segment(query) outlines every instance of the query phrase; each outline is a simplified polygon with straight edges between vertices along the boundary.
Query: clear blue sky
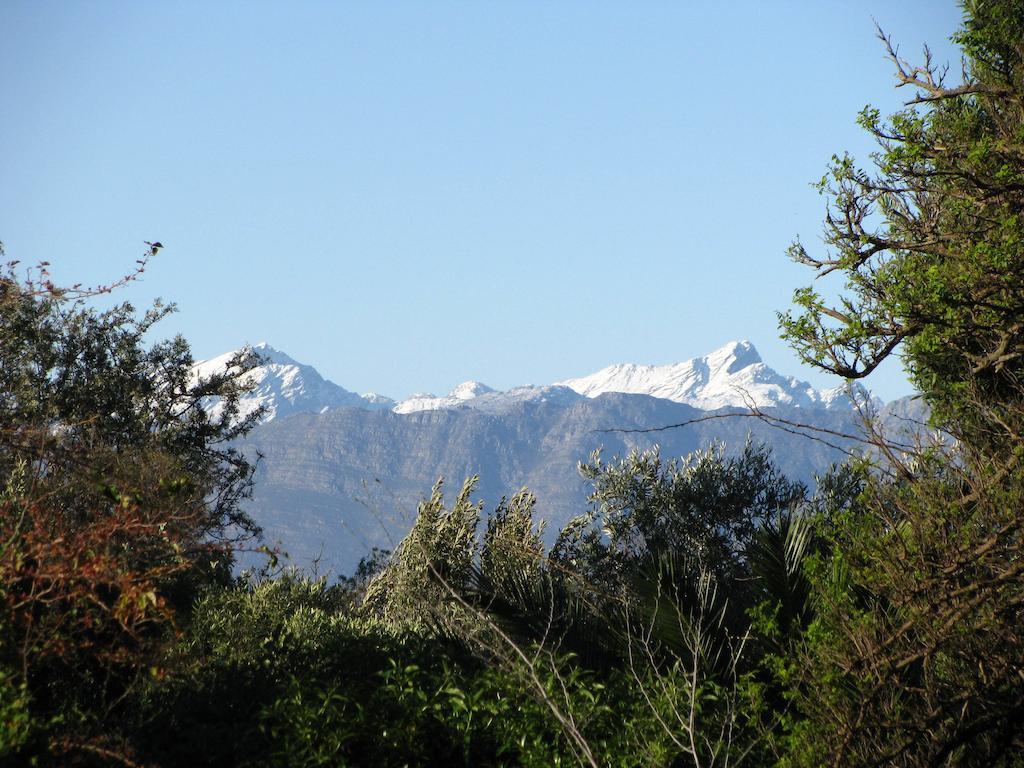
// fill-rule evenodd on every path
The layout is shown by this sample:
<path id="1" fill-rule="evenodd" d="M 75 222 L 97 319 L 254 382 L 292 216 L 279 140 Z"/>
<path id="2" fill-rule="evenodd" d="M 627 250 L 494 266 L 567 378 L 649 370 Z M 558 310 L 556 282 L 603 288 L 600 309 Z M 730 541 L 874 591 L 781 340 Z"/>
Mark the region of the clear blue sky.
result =
<path id="1" fill-rule="evenodd" d="M 581 375 L 616 362 L 668 363 L 704 353 L 733 338 L 749 338 L 773 367 L 820 384 L 835 383 L 800 365 L 777 335 L 774 314 L 811 275 L 783 255 L 794 235 L 817 244 L 824 202 L 811 187 L 833 153 L 847 149 L 863 157 L 871 148 L 853 121 L 868 102 L 891 112 L 902 100 L 873 31 L 873 16 L 916 59 L 924 41 L 958 70 L 958 54 L 947 41 L 961 18 L 957 7 L 947 1 L 636 3 L 555 2 L 459 3 L 55 2 L 5 0 L 0 6 L 0 230 L 10 258 L 51 261 L 61 282 L 104 281 L 130 268 L 146 240 L 160 239 L 167 247 L 140 283 L 120 294 L 143 307 L 157 296 L 177 302 L 181 311 L 163 324 L 164 335 L 183 332 L 200 358 L 264 339 L 349 389 L 404 396 L 414 391 L 442 392 L 471 377 L 500 388 Z M 886 399 L 910 392 L 897 364 L 867 382 Z"/>

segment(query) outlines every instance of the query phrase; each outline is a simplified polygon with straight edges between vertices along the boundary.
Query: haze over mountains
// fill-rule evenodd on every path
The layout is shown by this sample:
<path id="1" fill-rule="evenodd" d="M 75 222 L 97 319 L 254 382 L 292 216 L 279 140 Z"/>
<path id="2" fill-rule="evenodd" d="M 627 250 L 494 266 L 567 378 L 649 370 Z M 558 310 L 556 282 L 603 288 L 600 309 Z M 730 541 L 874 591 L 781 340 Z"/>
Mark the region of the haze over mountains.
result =
<path id="1" fill-rule="evenodd" d="M 859 416 L 845 388 L 820 390 L 768 368 L 751 343 L 737 340 L 699 358 L 667 366 L 615 365 L 592 374 L 549 385 L 516 387 L 501 393 L 479 382 L 464 382 L 445 395 L 417 394 L 398 402 L 378 394 L 359 395 L 325 379 L 314 369 L 265 344 L 253 348 L 266 362 L 245 375 L 254 388 L 243 404 L 243 413 L 264 405 L 264 421 L 247 436 L 243 448 L 261 457 L 249 511 L 264 528 L 268 544 L 279 544 L 295 564 L 334 574 L 349 573 L 372 546 L 392 548 L 411 525 L 417 503 L 442 476 L 453 493 L 466 477 L 479 475 L 478 495 L 488 508 L 525 485 L 538 495 L 538 514 L 549 522 L 549 535 L 585 509 L 588 490 L 577 471 L 578 463 L 600 449 L 606 458 L 659 444 L 664 457 L 681 456 L 721 440 L 730 451 L 741 447 L 748 436 L 772 444 L 778 465 L 789 475 L 809 482 L 842 456 L 851 441 L 833 440 L 834 446 L 782 431 L 742 414 L 751 406 L 772 415 L 844 433 L 857 433 Z M 230 353 L 196 365 L 199 376 L 226 366 Z M 683 423 L 689 426 L 657 432 L 628 432 Z M 736 416 L 697 421 L 708 414 Z M 914 410 L 897 400 L 901 415 Z M 862 401 L 868 394 L 857 388 L 853 396 Z"/>

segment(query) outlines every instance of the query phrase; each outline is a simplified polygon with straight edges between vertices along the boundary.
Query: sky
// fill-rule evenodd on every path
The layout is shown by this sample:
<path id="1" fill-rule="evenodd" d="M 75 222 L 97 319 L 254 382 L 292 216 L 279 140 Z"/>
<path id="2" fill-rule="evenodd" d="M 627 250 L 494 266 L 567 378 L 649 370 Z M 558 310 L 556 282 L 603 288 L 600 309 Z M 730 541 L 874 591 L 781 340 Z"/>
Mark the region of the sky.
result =
<path id="1" fill-rule="evenodd" d="M 149 239 L 166 245 L 141 280 L 115 295 L 143 308 L 159 297 L 179 308 L 159 326 L 160 336 L 184 334 L 198 359 L 264 340 L 349 390 L 403 397 L 414 392 L 445 392 L 471 378 L 497 388 L 548 383 L 623 362 L 665 364 L 702 355 L 733 339 L 749 339 L 774 369 L 824 387 L 842 383 L 802 364 L 778 335 L 775 315 L 813 275 L 784 255 L 794 237 L 818 249 L 825 201 L 812 186 L 835 152 L 866 158 L 873 146 L 854 121 L 866 103 L 891 113 L 912 94 L 898 90 L 874 29 L 874 18 L 914 61 L 925 43 L 957 72 L 960 55 L 948 40 L 962 17 L 955 4 L 943 1 L 657 2 L 63 2 L 3 0 L 0 13 L 0 234 L 10 260 L 48 261 L 58 283 L 105 283 L 130 270 Z M 864 382 L 886 401 L 912 392 L 897 360 Z"/>

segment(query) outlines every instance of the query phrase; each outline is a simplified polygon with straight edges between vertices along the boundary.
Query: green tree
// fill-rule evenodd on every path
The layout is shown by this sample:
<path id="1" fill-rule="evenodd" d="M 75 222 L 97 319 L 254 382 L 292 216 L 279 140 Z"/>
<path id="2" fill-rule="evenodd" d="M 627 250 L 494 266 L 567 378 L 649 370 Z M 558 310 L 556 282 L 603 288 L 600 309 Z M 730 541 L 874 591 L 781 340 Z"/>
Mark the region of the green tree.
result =
<path id="1" fill-rule="evenodd" d="M 765 447 L 750 442 L 735 456 L 716 446 L 676 461 L 663 461 L 655 450 L 606 463 L 595 457 L 580 470 L 593 484 L 590 510 L 565 527 L 551 552 L 546 554 L 533 515 L 534 497 L 525 490 L 499 504 L 479 536 L 481 507 L 469 500 L 475 480 L 469 480 L 448 509 L 438 487 L 420 506 L 418 521 L 368 590 L 364 609 L 394 631 L 441 639 L 473 655 L 545 709 L 579 762 L 593 764 L 709 764 L 728 759 L 761 759 L 768 754 L 762 734 L 766 699 L 755 660 L 745 653 L 751 622 L 746 611 L 765 601 L 795 635 L 807 619 L 805 581 L 798 576 L 807 527 L 792 522 L 791 510 L 805 500 L 806 488 L 781 476 Z M 584 715 L 599 701 L 631 724 L 628 738 L 621 743 L 589 725 Z M 591 699 L 587 688 L 575 689 L 589 678 L 615 693 L 615 698 Z"/>
<path id="2" fill-rule="evenodd" d="M 790 254 L 825 278 L 843 279 L 846 293 L 834 304 L 809 287 L 796 292 L 797 312 L 780 315 L 781 329 L 808 362 L 851 379 L 869 375 L 882 360 L 900 350 L 910 376 L 932 411 L 934 423 L 955 437 L 905 453 L 877 440 L 883 473 L 868 472 L 853 503 L 826 511 L 817 531 L 829 544 L 810 570 L 816 616 L 796 667 L 793 694 L 804 719 L 795 729 L 789 759 L 801 765 L 1003 765 L 1020 763 L 1024 652 L 1020 621 L 1024 605 L 1024 474 L 1021 467 L 1024 444 L 1024 78 L 1024 5 L 1018 0 L 966 0 L 964 26 L 953 38 L 964 52 L 963 80 L 953 86 L 926 48 L 921 66 L 909 65 L 880 31 L 900 85 L 915 91 L 905 109 L 884 120 L 872 107 L 861 112 L 860 123 L 879 143 L 867 170 L 847 156 L 836 157 L 820 187 L 830 203 L 825 222 L 826 253 L 814 256 L 798 242 Z"/>
<path id="3" fill-rule="evenodd" d="M 807 498 L 807 487 L 784 477 L 773 463 L 768 447 L 749 441 L 737 455 L 727 455 L 721 443 L 678 460 L 663 460 L 657 450 L 634 452 L 622 459 L 605 464 L 597 454 L 581 466 L 581 474 L 593 484 L 590 511 L 569 524 L 554 547 L 556 559 L 574 561 L 592 582 L 606 584 L 614 591 L 613 582 L 665 555 L 686 560 L 693 568 L 708 569 L 742 614 L 744 585 L 751 582 L 749 551 L 758 529 Z"/>
<path id="4" fill-rule="evenodd" d="M 798 241 L 790 249 L 791 256 L 824 276 L 843 279 L 847 291 L 837 304 L 830 304 L 813 288 L 798 289 L 794 298 L 802 313 L 780 315 L 782 330 L 807 362 L 851 379 L 869 375 L 881 361 L 900 348 L 915 385 L 940 415 L 966 417 L 964 402 L 1020 400 L 1024 360 L 1024 48 L 1024 6 L 1013 0 L 966 0 L 964 27 L 952 38 L 961 45 L 965 57 L 962 83 L 948 85 L 946 68 L 937 66 L 926 47 L 922 66 L 913 66 L 901 58 L 890 39 L 878 32 L 895 67 L 898 86 L 916 91 L 905 109 L 884 120 L 875 108 L 864 108 L 858 122 L 879 144 L 869 168 L 860 167 L 849 155 L 836 157 L 818 186 L 829 202 L 824 233 L 827 252 L 815 256 Z M 969 408 L 972 419 L 982 418 L 976 407 Z"/>
<path id="5" fill-rule="evenodd" d="M 126 693 L 144 676 L 161 674 L 159 654 L 201 586 L 229 580 L 233 546 L 259 532 L 239 506 L 251 484 L 252 465 L 230 443 L 250 428 L 257 414 L 239 418 L 240 376 L 254 361 L 240 356 L 232 370 L 203 380 L 196 379 L 187 344 L 180 337 L 148 345 L 144 337 L 172 308 L 158 305 L 140 316 L 126 303 L 101 312 L 89 306 L 89 298 L 117 286 L 61 289 L 49 280 L 44 263 L 19 278 L 14 261 L 0 268 L 0 666 L 5 687 L 20 692 L 16 700 L 26 704 L 36 726 L 36 746 L 22 746 L 70 763 L 86 754 L 116 756 L 128 749 L 117 738 L 118 708 L 124 706 Z M 202 405 L 217 396 L 224 405 L 218 417 L 210 417 Z"/>

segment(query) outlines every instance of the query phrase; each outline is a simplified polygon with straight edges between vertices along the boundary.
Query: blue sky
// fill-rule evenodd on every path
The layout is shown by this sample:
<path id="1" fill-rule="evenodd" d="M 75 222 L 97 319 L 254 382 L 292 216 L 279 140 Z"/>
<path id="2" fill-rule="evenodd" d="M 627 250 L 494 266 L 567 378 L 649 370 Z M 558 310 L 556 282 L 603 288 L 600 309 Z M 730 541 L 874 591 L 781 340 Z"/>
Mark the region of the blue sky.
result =
<path id="1" fill-rule="evenodd" d="M 915 60 L 925 41 L 957 71 L 958 55 L 948 41 L 961 15 L 947 2 L 469 3 L 50 2 L 7 0 L 0 6 L 0 236 L 11 259 L 48 260 L 63 283 L 107 281 L 131 267 L 145 240 L 160 239 L 167 247 L 140 282 L 120 294 L 142 307 L 160 296 L 180 306 L 161 330 L 188 337 L 197 357 L 209 357 L 248 342 L 267 341 L 349 389 L 401 397 L 415 391 L 443 392 L 469 378 L 500 388 L 577 376 L 617 362 L 668 363 L 703 354 L 734 338 L 751 339 L 771 366 L 821 385 L 836 383 L 801 364 L 778 337 L 774 316 L 812 276 L 784 256 L 793 237 L 818 244 L 824 200 L 810 187 L 835 151 L 865 156 L 872 147 L 853 122 L 867 102 L 891 112 L 902 101 L 872 26 L 875 17 Z M 886 400 L 910 392 L 898 363 L 878 371 L 867 383 Z"/>

